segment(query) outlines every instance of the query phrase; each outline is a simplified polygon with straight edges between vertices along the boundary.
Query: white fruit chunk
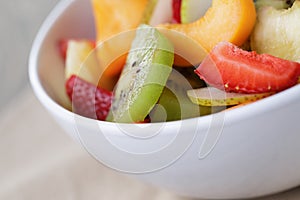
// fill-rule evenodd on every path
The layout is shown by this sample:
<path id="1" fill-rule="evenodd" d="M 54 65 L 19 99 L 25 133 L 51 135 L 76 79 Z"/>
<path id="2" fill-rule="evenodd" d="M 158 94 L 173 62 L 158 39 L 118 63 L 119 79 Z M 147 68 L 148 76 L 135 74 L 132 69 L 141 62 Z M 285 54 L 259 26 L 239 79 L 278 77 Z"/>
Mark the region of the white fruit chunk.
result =
<path id="1" fill-rule="evenodd" d="M 181 23 L 189 23 L 193 22 L 197 20 L 205 14 L 209 7 L 211 7 L 212 3 L 212 0 L 182 0 L 180 14 L 181 19 Z"/>
<path id="2" fill-rule="evenodd" d="M 152 26 L 154 26 L 165 23 L 169 23 L 171 22 L 173 17 L 172 0 L 149 0 L 149 2 L 146 8 L 142 22 L 143 23 L 148 24 Z"/>
<path id="3" fill-rule="evenodd" d="M 299 62 L 300 60 L 300 10 L 300 1 L 295 1 L 292 7 L 288 9 L 283 9 L 277 10 L 272 7 L 264 7 L 260 9 L 257 14 L 257 22 L 255 26 L 254 30 L 251 36 L 251 48 L 259 53 L 265 53 L 285 59 L 294 61 Z"/>
<path id="4" fill-rule="evenodd" d="M 234 105 L 251 102 L 267 97 L 273 94 L 274 93 L 266 93 L 252 94 L 230 93 L 223 91 L 213 87 L 207 87 L 203 88 L 190 90 L 186 91 L 190 99 L 193 103 L 198 104 L 204 106 L 217 106 Z"/>
<path id="5" fill-rule="evenodd" d="M 86 81 L 87 81 L 96 85 L 98 84 L 98 81 L 102 72 L 101 71 L 98 64 L 96 54 L 92 53 L 94 49 L 94 45 L 92 42 L 85 40 L 70 40 L 69 42 L 68 40 L 68 45 L 66 57 L 66 61 L 65 76 L 66 80 L 72 75 L 74 75 L 78 76 Z"/>

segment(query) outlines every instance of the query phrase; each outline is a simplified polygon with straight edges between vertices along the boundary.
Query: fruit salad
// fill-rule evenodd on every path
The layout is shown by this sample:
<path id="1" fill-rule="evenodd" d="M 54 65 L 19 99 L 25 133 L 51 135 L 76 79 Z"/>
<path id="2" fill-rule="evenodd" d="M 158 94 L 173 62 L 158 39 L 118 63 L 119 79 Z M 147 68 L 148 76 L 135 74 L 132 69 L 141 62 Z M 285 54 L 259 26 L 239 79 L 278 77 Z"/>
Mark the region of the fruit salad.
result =
<path id="1" fill-rule="evenodd" d="M 178 120 L 202 116 L 222 111 L 240 105 L 247 104 L 272 95 L 294 86 L 299 82 L 300 72 L 300 1 L 268 0 L 128 0 L 124 1 L 90 0 L 95 20 L 96 37 L 94 41 L 84 39 L 63 38 L 59 43 L 61 56 L 65 63 L 65 87 L 71 103 L 73 112 L 93 119 L 124 123 L 146 123 Z"/>

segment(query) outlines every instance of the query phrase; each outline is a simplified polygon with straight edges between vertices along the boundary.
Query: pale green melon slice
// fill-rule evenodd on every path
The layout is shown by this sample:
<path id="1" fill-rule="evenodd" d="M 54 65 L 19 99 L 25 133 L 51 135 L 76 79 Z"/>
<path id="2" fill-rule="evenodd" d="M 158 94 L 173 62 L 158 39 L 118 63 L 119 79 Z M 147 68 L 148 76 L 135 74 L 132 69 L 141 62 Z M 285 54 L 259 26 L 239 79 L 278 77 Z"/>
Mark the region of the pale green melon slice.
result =
<path id="1" fill-rule="evenodd" d="M 270 54 L 277 57 L 298 62 L 300 61 L 300 25 L 299 21 L 300 17 L 300 1 L 295 1 L 292 7 L 288 9 L 282 9 L 278 10 L 272 7 L 264 7 L 260 9 L 257 14 L 257 22 L 251 36 L 251 49 L 260 53 L 265 53 Z"/>

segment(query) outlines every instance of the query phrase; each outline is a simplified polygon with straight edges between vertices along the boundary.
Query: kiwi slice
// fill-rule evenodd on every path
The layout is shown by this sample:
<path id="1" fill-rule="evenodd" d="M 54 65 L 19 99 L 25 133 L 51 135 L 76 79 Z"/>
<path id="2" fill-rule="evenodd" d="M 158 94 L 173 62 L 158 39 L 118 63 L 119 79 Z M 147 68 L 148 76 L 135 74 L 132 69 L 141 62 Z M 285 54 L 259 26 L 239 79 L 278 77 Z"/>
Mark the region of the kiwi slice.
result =
<path id="1" fill-rule="evenodd" d="M 226 106 L 206 106 L 198 105 L 192 102 L 188 96 L 187 91 L 193 90 L 195 83 L 191 77 L 186 75 L 192 75 L 193 71 L 187 68 L 185 70 L 173 68 L 165 87 L 159 100 L 149 115 L 152 122 L 159 122 L 179 120 L 185 119 L 202 116 L 214 113 L 226 109 Z M 201 86 L 206 87 L 204 82 Z"/>
<path id="2" fill-rule="evenodd" d="M 131 48 L 127 57 L 126 63 L 123 69 L 119 80 L 114 91 L 114 97 L 107 121 L 111 121 L 124 123 L 141 122 L 143 121 L 153 108 L 157 102 L 164 88 L 168 78 L 171 72 L 174 59 L 174 50 L 173 46 L 168 39 L 155 28 L 147 25 L 142 24 L 137 28 L 135 37 L 132 43 Z"/>
<path id="3" fill-rule="evenodd" d="M 187 89 L 188 90 L 193 88 L 187 78 L 175 68 L 173 68 L 171 73 L 167 81 L 166 85 L 160 98 L 156 105 L 150 114 L 151 122 L 171 121 L 189 118 L 200 116 L 199 106 L 192 103 L 186 94 Z"/>

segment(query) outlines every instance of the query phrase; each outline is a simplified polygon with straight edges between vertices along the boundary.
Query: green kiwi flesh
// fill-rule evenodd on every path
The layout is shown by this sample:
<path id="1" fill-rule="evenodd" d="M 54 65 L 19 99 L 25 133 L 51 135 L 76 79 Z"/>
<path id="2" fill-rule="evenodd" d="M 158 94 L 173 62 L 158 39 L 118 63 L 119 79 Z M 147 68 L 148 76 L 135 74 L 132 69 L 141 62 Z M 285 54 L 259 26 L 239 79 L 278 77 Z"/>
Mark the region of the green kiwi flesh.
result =
<path id="1" fill-rule="evenodd" d="M 109 115 L 108 114 L 107 121 L 125 123 L 142 122 L 147 116 L 153 108 L 159 99 L 165 86 L 170 73 L 171 73 L 174 59 L 174 51 L 173 46 L 168 39 L 155 28 L 147 25 L 142 24 L 138 28 L 130 50 L 127 59 L 119 80 L 114 91 L 114 97 Z"/>

